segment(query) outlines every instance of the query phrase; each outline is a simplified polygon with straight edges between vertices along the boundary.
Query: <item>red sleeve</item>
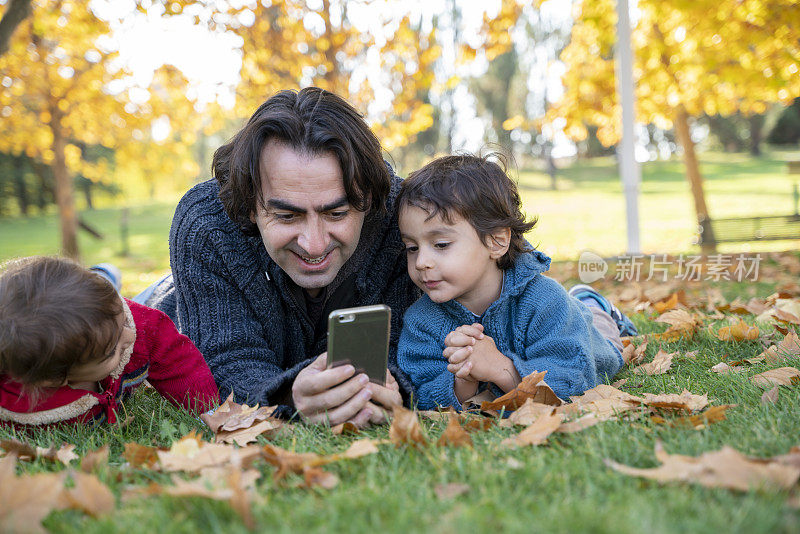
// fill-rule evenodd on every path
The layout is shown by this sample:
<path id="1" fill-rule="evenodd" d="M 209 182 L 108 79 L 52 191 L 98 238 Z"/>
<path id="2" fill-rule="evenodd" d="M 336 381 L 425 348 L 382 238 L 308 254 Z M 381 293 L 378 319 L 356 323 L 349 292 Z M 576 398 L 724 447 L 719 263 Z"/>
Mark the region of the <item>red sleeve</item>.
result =
<path id="1" fill-rule="evenodd" d="M 131 310 L 136 328 L 136 339 L 134 351 L 147 357 L 150 363 L 148 377 L 150 384 L 163 396 L 172 402 L 196 413 L 203 413 L 219 404 L 219 395 L 217 386 L 209 368 L 202 355 L 189 338 L 179 333 L 174 324 L 163 312 L 126 300 Z"/>

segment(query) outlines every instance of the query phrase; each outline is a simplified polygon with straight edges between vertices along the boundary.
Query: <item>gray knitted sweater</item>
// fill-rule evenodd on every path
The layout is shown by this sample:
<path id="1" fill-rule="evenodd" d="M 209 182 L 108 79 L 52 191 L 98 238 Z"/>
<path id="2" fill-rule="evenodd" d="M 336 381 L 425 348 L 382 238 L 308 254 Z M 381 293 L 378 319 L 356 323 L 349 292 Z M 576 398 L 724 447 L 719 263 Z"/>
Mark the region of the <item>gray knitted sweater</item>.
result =
<path id="1" fill-rule="evenodd" d="M 299 372 L 327 348 L 326 327 L 312 324 L 306 309 L 302 291 L 267 254 L 260 236 L 246 236 L 226 214 L 218 197 L 219 188 L 216 181 L 209 180 L 194 187 L 186 193 L 177 206 L 170 233 L 170 257 L 173 276 L 163 282 L 147 303 L 169 314 L 181 332 L 194 341 L 208 363 L 224 399 L 232 390 L 238 402 L 280 404 L 279 413 L 284 416 L 292 416 L 291 385 Z M 406 404 L 411 390 L 410 382 L 396 364 L 397 347 L 404 312 L 421 294 L 407 275 L 404 247 L 400 239 L 394 203 L 402 179 L 394 177 L 385 215 L 367 217 L 355 253 L 345 264 L 327 291 L 336 308 L 384 303 L 392 308 L 389 367 L 399 384 Z M 330 311 L 326 305 L 323 316 Z"/>

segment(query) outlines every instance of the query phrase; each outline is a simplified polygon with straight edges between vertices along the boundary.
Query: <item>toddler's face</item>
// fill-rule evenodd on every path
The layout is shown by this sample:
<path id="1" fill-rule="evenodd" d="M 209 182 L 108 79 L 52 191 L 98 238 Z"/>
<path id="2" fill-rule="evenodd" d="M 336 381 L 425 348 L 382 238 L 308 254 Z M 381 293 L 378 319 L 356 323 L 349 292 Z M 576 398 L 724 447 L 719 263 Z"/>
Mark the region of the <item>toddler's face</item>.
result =
<path id="1" fill-rule="evenodd" d="M 135 332 L 127 322 L 124 312 L 118 317 L 119 331 L 117 342 L 111 352 L 102 359 L 73 367 L 70 371 L 67 381 L 68 384 L 76 384 L 88 382 L 97 382 L 109 376 L 118 367 L 122 355 L 135 341 Z"/>
<path id="2" fill-rule="evenodd" d="M 429 213 L 419 207 L 407 205 L 399 211 L 399 226 L 402 239 L 406 247 L 408 272 L 413 282 L 419 287 L 435 302 L 439 303 L 454 299 L 479 316 L 498 296 L 498 275 L 502 280 L 502 274 L 488 247 L 484 244 L 471 224 L 460 216 L 452 214 L 453 224 L 449 224 L 438 214 L 428 220 Z"/>

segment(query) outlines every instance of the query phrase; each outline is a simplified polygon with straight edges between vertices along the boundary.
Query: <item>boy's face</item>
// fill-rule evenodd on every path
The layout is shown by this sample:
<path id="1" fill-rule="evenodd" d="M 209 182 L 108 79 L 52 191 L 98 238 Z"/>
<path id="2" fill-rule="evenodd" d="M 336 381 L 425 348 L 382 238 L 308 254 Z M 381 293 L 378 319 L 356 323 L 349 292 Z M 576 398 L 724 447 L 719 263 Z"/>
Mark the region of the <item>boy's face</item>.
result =
<path id="1" fill-rule="evenodd" d="M 469 222 L 456 214 L 452 214 L 453 224 L 447 224 L 439 214 L 428 220 L 430 213 L 416 206 L 408 205 L 401 208 L 399 215 L 399 226 L 402 239 L 406 247 L 408 272 L 413 282 L 419 287 L 435 302 L 439 303 L 455 299 L 471 311 L 479 315 L 498 297 L 502 279 L 502 272 L 497 265 L 498 253 L 482 242 L 476 231 Z"/>
<path id="2" fill-rule="evenodd" d="M 103 359 L 72 367 L 67 378 L 67 384 L 78 384 L 88 382 L 97 382 L 102 380 L 109 376 L 118 366 L 120 362 L 122 354 L 135 342 L 135 332 L 127 322 L 123 311 L 117 319 L 119 326 L 119 332 L 117 341 L 111 352 Z"/>

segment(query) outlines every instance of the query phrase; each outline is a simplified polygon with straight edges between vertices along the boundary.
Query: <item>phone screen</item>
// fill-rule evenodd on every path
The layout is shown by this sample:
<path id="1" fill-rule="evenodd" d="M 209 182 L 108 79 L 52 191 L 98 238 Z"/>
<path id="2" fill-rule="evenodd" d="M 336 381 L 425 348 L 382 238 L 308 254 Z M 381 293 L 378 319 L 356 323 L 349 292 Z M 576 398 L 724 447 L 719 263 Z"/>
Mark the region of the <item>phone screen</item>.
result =
<path id="1" fill-rule="evenodd" d="M 350 364 L 356 368 L 356 373 L 364 372 L 373 382 L 384 385 L 387 367 L 391 309 L 384 305 L 362 307 L 336 310 L 330 313 L 328 325 L 328 367 Z"/>

